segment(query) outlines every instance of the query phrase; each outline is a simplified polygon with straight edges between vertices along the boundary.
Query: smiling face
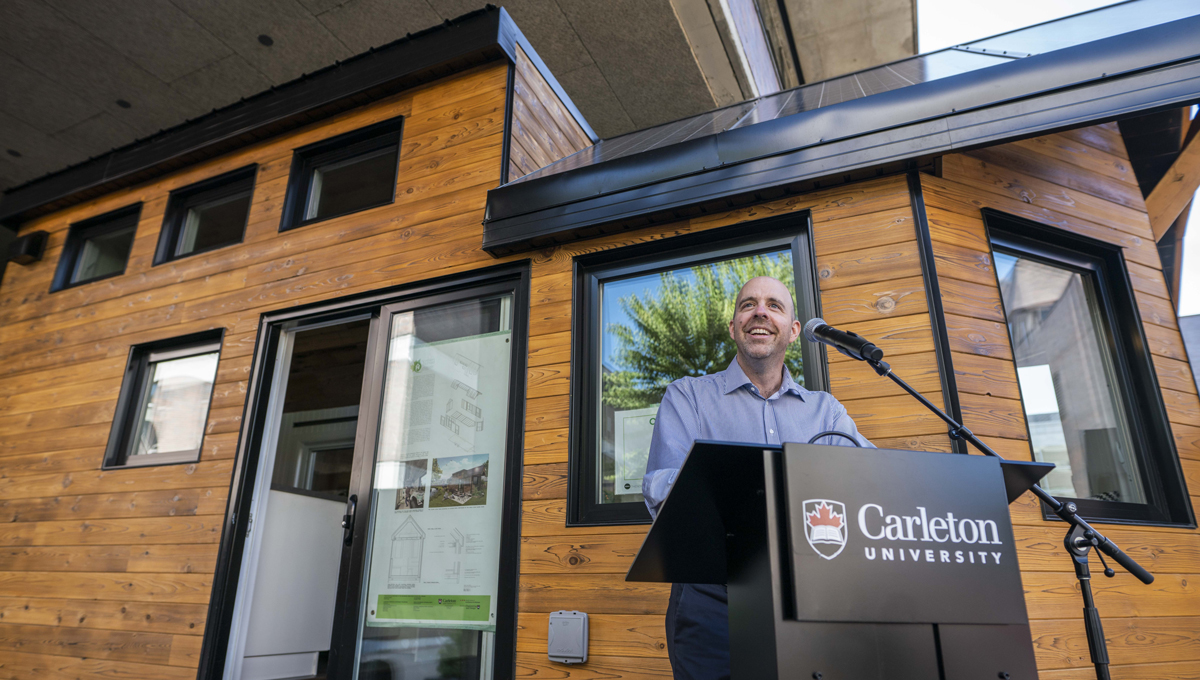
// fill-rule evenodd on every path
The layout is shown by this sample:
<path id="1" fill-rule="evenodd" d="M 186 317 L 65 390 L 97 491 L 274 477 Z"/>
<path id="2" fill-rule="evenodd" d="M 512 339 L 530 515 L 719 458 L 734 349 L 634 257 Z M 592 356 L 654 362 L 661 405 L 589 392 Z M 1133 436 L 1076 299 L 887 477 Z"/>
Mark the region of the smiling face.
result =
<path id="1" fill-rule="evenodd" d="M 782 363 L 787 346 L 798 338 L 801 331 L 801 325 L 794 315 L 794 309 L 790 293 L 783 283 L 771 277 L 756 277 L 745 284 L 738 294 L 733 317 L 729 326 L 730 335 L 737 347 L 739 355 L 758 362 L 775 359 Z"/>

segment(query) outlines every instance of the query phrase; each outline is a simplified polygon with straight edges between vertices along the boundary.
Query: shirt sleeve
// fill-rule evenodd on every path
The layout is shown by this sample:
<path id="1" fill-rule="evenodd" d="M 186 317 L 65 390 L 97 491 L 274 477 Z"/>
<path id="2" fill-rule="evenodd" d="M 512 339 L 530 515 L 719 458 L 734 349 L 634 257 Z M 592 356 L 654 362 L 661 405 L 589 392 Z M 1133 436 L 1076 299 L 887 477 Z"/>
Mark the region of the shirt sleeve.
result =
<path id="1" fill-rule="evenodd" d="M 837 402 L 831 429 L 848 434 L 856 439 L 862 447 L 869 448 L 877 448 L 874 444 L 858 432 L 856 425 L 851 417 L 849 416 L 845 407 Z M 830 441 L 831 444 L 849 446 L 852 444 L 843 437 L 829 437 L 834 441 Z"/>
<path id="2" fill-rule="evenodd" d="M 652 516 L 656 517 L 659 508 L 666 497 L 678 474 L 679 469 L 691 448 L 699 431 L 699 421 L 695 405 L 678 383 L 672 383 L 667 389 L 656 415 L 649 453 L 646 473 L 643 479 L 642 492 L 647 506 Z"/>

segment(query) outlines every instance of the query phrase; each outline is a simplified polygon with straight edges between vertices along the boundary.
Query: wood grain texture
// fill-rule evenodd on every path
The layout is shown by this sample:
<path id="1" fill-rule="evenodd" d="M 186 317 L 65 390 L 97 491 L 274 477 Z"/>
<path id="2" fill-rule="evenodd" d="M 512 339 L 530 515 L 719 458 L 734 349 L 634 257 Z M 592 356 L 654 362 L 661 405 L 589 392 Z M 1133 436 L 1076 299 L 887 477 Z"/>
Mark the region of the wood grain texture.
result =
<path id="1" fill-rule="evenodd" d="M 1154 239 L 1159 239 L 1192 200 L 1200 183 L 1200 145 L 1191 137 L 1162 178 L 1146 198 L 1146 206 L 1152 226 Z"/>
<path id="2" fill-rule="evenodd" d="M 178 172 L 156 182 L 103 196 L 26 226 L 51 232 L 52 259 L 7 275 L 0 290 L 0 340 L 6 348 L 0 364 L 0 590 L 0 678 L 194 678 L 247 388 L 259 316 L 265 311 L 471 268 L 493 261 L 479 249 L 485 192 L 499 183 L 506 68 L 493 64 L 464 72 Z M 98 470 L 130 345 L 213 328 L 227 328 L 200 463 L 125 470 Z M 407 116 L 394 203 L 279 234 L 278 227 L 292 149 L 398 115 Z M 254 161 L 260 168 L 243 243 L 154 267 L 151 263 L 168 192 Z M 75 221 L 140 200 L 145 203 L 125 275 L 48 295 L 49 281 L 68 226 Z M 563 359 L 543 364 L 529 391 L 553 398 L 565 395 Z M 532 455 L 562 447 L 561 436 L 547 436 L 542 443 L 531 442 Z"/>
<path id="3" fill-rule="evenodd" d="M 1195 465 L 1200 458 L 1200 408 L 1158 260 L 1150 247 L 1154 240 L 1116 126 L 1096 126 L 943 158 L 943 177 L 922 177 L 944 303 L 951 353 L 966 424 L 1006 457 L 1027 460 L 1031 457 L 1008 334 L 994 278 L 975 274 L 973 254 L 990 254 L 980 209 L 992 208 L 1123 247 L 1127 266 L 1189 488 L 1200 482 Z M 1108 640 L 1114 678 L 1183 678 L 1200 676 L 1200 645 L 1195 634 L 1200 598 L 1193 585 L 1200 573 L 1200 535 L 1188 528 L 1131 528 L 1104 526 L 1103 532 L 1157 577 L 1149 588 L 1120 570 L 1115 578 L 1091 581 Z M 1041 678 L 1094 678 L 1079 613 L 1081 598 L 1062 543 L 1062 523 L 1044 521 L 1037 500 L 1028 493 L 1010 506 Z"/>
<path id="4" fill-rule="evenodd" d="M 486 192 L 499 182 L 501 147 L 509 142 L 510 179 L 591 144 L 534 69 L 518 61 L 512 135 L 503 135 L 505 65 L 480 67 L 142 185 L 97 198 L 26 226 L 51 232 L 47 259 L 35 267 L 9 267 L 0 290 L 0 339 L 7 349 L 0 376 L 0 678 L 193 678 L 261 313 L 485 267 L 498 262 L 480 249 Z M 811 215 L 823 317 L 880 342 L 898 371 L 938 404 L 943 399 L 906 178 L 882 178 L 699 215 L 676 222 L 569 243 L 499 261 L 530 260 L 532 273 L 522 498 L 517 675 L 540 678 L 670 678 L 663 652 L 667 586 L 623 581 L 647 526 L 567 527 L 573 267 L 578 256 L 784 215 Z M 1155 251 L 1117 164 L 1125 150 L 1114 130 L 1096 127 L 986 158 L 950 160 L 945 178 L 923 176 L 956 373 L 968 422 L 1005 456 L 1029 457 L 1012 360 L 979 209 L 989 206 L 1124 246 L 1135 286 L 1153 318 L 1166 298 Z M 194 465 L 102 472 L 97 469 L 130 345 L 212 328 L 227 329 L 202 459 Z M 407 115 L 395 203 L 283 233 L 278 232 L 292 149 L 397 115 Z M 1121 576 L 1097 592 L 1114 617 L 1113 656 L 1123 669 L 1179 667 L 1200 659 L 1168 634 L 1195 624 L 1197 597 L 1190 584 L 1200 558 L 1195 532 L 1112 530 L 1113 538 L 1161 577 L 1145 598 Z M 150 266 L 168 192 L 252 161 L 261 167 L 244 243 L 156 267 Z M 1013 508 L 1040 661 L 1047 672 L 1075 672 L 1081 636 L 1057 525 L 1042 521 L 1035 507 L 1022 499 Z M 887 447 L 948 451 L 945 427 L 887 382 L 836 353 L 829 360 L 833 390 L 868 437 Z M 126 275 L 52 295 L 47 290 L 69 223 L 140 200 L 146 203 Z M 564 608 L 588 611 L 593 617 L 592 658 L 582 666 L 553 665 L 545 659 L 546 613 Z M 1195 393 L 1184 388 L 1182 341 L 1172 324 L 1152 324 L 1146 334 L 1178 420 L 1192 418 Z M 1185 459 L 1200 462 L 1200 428 L 1180 422 L 1173 431 Z M 1138 655 L 1138 634 L 1171 648 L 1161 660 Z M 1016 175 L 1035 161 L 1046 166 L 1025 178 Z M 1072 159 L 1089 148 L 1099 151 L 1095 159 Z M 1005 167 L 1002 158 L 1021 158 L 1022 167 Z M 1065 179 L 1074 168 L 1093 175 Z"/>
<path id="5" fill-rule="evenodd" d="M 590 146 L 592 143 L 579 124 L 520 47 L 518 47 L 515 69 L 511 130 L 509 141 L 510 156 L 519 169 L 517 174 L 509 176 L 510 181 L 535 171 L 565 157 Z"/>
<path id="6" fill-rule="evenodd" d="M 601 614 L 588 616 L 588 656 L 630 656 L 666 659 L 667 651 L 663 617 L 643 615 L 617 615 Z M 538 653 L 545 654 L 549 620 L 547 615 L 530 613 L 519 615 L 518 621 L 517 652 Z"/>

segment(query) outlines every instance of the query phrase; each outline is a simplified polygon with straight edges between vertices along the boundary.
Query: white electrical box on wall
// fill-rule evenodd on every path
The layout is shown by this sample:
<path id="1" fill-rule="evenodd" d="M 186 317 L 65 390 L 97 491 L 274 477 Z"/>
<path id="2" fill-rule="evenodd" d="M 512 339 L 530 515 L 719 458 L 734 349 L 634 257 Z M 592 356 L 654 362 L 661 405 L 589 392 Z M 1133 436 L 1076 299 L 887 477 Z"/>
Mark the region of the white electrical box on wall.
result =
<path id="1" fill-rule="evenodd" d="M 548 637 L 548 657 L 552 661 L 568 664 L 583 663 L 587 661 L 588 639 L 588 616 L 585 612 L 560 610 L 549 614 Z"/>

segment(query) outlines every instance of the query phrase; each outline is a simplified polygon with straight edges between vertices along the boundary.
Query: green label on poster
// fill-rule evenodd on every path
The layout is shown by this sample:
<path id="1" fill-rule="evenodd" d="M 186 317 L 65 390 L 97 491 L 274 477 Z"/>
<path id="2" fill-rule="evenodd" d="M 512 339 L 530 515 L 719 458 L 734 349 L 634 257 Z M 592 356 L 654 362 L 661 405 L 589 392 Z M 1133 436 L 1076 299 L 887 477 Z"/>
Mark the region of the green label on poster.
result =
<path id="1" fill-rule="evenodd" d="M 490 609 L 490 596 L 444 596 L 422 595 L 379 595 L 375 618 L 397 620 L 410 619 L 434 621 L 488 622 Z"/>

